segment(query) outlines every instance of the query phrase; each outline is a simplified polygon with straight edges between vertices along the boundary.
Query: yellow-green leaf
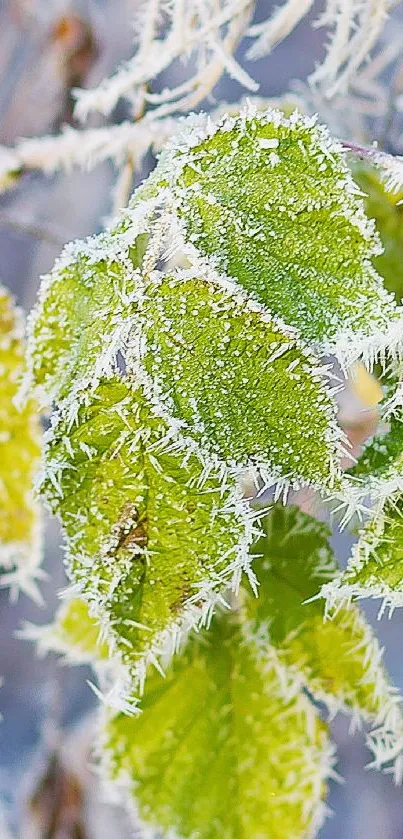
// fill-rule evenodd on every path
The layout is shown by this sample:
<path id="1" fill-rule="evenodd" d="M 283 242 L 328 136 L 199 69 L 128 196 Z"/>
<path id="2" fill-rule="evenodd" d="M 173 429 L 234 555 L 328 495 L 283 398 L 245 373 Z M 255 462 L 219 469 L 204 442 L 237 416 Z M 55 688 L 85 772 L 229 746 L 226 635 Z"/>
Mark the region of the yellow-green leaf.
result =
<path id="1" fill-rule="evenodd" d="M 72 597 L 63 601 L 57 610 L 52 624 L 42 626 L 26 624 L 20 635 L 27 640 L 33 640 L 37 642 L 38 650 L 45 653 L 54 652 L 62 655 L 71 664 L 91 663 L 97 663 L 101 661 L 107 661 L 109 657 L 109 646 L 102 638 L 101 627 L 98 620 L 91 616 L 88 605 L 82 598 Z"/>
<path id="2" fill-rule="evenodd" d="M 138 717 L 116 716 L 107 722 L 103 736 L 108 775 L 112 780 L 125 783 L 142 822 L 155 827 L 164 836 L 173 835 L 186 839 L 268 839 L 300 839 L 312 835 L 322 820 L 326 781 L 332 762 L 326 727 L 319 719 L 308 699 L 298 692 L 275 653 L 263 656 L 254 641 L 246 640 L 233 617 L 215 618 L 209 632 L 192 638 L 184 652 L 174 660 L 164 679 L 158 673 L 149 678 L 142 703 L 143 711 Z"/>
<path id="3" fill-rule="evenodd" d="M 314 119 L 295 112 L 288 118 L 278 110 L 258 111 L 249 106 L 236 116 L 225 116 L 216 123 L 204 116 L 193 120 L 178 142 L 172 141 L 160 162 L 161 178 L 165 178 L 173 191 L 190 258 L 197 264 L 197 252 L 201 262 L 207 258 L 214 267 L 234 281 L 285 323 L 296 327 L 305 340 L 353 360 L 361 353 L 370 357 L 387 341 L 395 319 L 401 325 L 401 315 L 371 262 L 380 251 L 379 242 L 372 223 L 365 216 L 362 199 L 345 161 L 342 149 Z"/>
<path id="4" fill-rule="evenodd" d="M 374 261 L 375 266 L 384 279 L 384 283 L 387 290 L 393 293 L 398 303 L 402 302 L 403 292 L 403 210 L 402 206 L 403 192 L 392 191 L 385 187 L 377 171 L 368 168 L 362 169 L 353 171 L 354 178 L 365 193 L 364 202 L 367 215 L 375 220 L 377 229 L 380 235 L 383 247 L 383 253 L 377 256 Z"/>
<path id="5" fill-rule="evenodd" d="M 179 274 L 169 279 L 155 275 L 147 285 L 142 311 L 144 344 L 143 361 L 149 376 L 152 394 L 189 435 L 201 442 L 203 449 L 232 466 L 261 465 L 273 477 L 285 478 L 292 484 L 306 483 L 331 485 L 337 472 L 341 435 L 335 421 L 335 406 L 319 361 L 302 346 L 293 333 L 255 307 L 210 280 L 189 279 Z"/>
<path id="6" fill-rule="evenodd" d="M 94 393 L 87 393 L 74 405 L 69 404 L 54 421 L 48 436 L 45 455 L 46 467 L 42 489 L 53 511 L 60 516 L 66 537 L 69 572 L 103 625 L 106 636 L 128 667 L 135 679 L 143 677 L 145 659 L 154 659 L 175 634 L 206 617 L 223 588 L 232 581 L 236 584 L 249 563 L 248 547 L 252 532 L 250 514 L 233 481 L 225 482 L 219 473 L 206 471 L 197 456 L 179 447 L 169 436 L 162 420 L 154 417 L 141 392 L 119 377 L 101 380 Z"/>
<path id="7" fill-rule="evenodd" d="M 28 578 L 35 573 L 40 559 L 40 526 L 38 505 L 34 498 L 33 491 L 34 478 L 39 466 L 41 447 L 40 423 L 35 403 L 30 399 L 21 411 L 14 405 L 24 367 L 24 327 L 22 315 L 5 289 L 0 287 L 0 566 L 3 570 L 16 572 L 4 577 L 11 582 L 17 581 L 28 590 L 30 583 Z"/>
<path id="8" fill-rule="evenodd" d="M 54 398 L 58 401 L 75 392 L 82 391 L 95 384 L 103 374 L 108 374 L 116 369 L 116 353 L 123 347 L 133 322 L 137 307 L 132 297 L 135 281 L 133 276 L 126 275 L 125 268 L 115 260 L 90 257 L 77 246 L 76 259 L 57 262 L 51 274 L 42 281 L 38 301 L 29 320 L 29 368 L 31 383 L 41 401 L 47 406 Z M 105 237 L 100 236 L 98 247 L 101 254 Z"/>
<path id="9" fill-rule="evenodd" d="M 246 598 L 245 609 L 254 634 L 259 635 L 266 628 L 268 641 L 276 647 L 280 659 L 301 681 L 316 699 L 327 704 L 330 710 L 341 710 L 372 722 L 377 734 L 376 743 L 372 736 L 369 743 L 375 746 L 375 758 L 379 764 L 397 756 L 397 745 L 403 733 L 403 720 L 396 692 L 391 686 L 382 664 L 382 654 L 375 635 L 358 606 L 348 603 L 325 614 L 325 601 L 318 595 L 322 586 L 331 585 L 337 574 L 338 568 L 329 540 L 330 532 L 327 526 L 296 508 L 277 505 L 263 519 L 263 534 L 254 547 L 256 558 L 252 564 L 259 583 L 258 598 L 251 594 Z M 389 752 L 380 746 L 380 729 L 389 742 Z"/>
<path id="10" fill-rule="evenodd" d="M 367 597 L 379 598 L 383 600 L 382 610 L 387 607 L 403 606 L 403 494 L 398 491 L 383 500 L 382 506 L 375 509 L 371 518 L 360 533 L 358 541 L 354 546 L 346 570 L 332 583 L 325 586 L 324 593 L 330 605 L 335 604 L 356 598 Z"/>

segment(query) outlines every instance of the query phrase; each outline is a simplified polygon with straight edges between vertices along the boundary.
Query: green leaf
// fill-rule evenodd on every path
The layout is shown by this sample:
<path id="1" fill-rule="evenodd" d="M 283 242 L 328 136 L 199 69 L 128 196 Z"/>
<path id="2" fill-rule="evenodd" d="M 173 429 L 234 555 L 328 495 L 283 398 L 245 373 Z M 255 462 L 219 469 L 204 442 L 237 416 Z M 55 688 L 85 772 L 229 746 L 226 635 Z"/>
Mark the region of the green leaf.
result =
<path id="1" fill-rule="evenodd" d="M 137 287 L 149 237 L 149 227 L 154 220 L 154 205 L 159 192 L 151 175 L 131 199 L 130 205 L 115 228 L 83 241 L 74 242 L 66 246 L 51 273 L 43 278 L 36 304 L 28 323 L 28 377 L 25 390 L 33 390 L 44 405 L 62 401 L 89 388 L 94 389 L 103 375 L 109 376 L 117 370 L 119 352 L 124 357 L 129 336 L 136 323 L 138 308 Z"/>
<path id="2" fill-rule="evenodd" d="M 399 415 L 392 415 L 387 427 L 383 426 L 380 431 L 368 442 L 354 467 L 349 470 L 349 474 L 353 477 L 365 480 L 371 479 L 385 479 L 399 473 L 403 476 L 403 418 Z"/>
<path id="3" fill-rule="evenodd" d="M 254 547 L 255 559 L 253 565 L 259 584 L 259 598 L 250 595 L 246 597 L 245 610 L 253 633 L 260 636 L 266 626 L 268 641 L 278 649 L 279 658 L 302 682 L 316 699 L 325 702 L 331 710 L 341 709 L 374 722 L 377 730 L 380 726 L 395 745 L 403 730 L 403 720 L 398 709 L 396 696 L 382 667 L 380 650 L 376 638 L 361 612 L 356 606 L 349 604 L 332 611 L 325 616 L 325 605 L 323 599 L 317 597 L 321 587 L 335 578 L 338 570 L 332 549 L 329 543 L 330 532 L 328 527 L 294 507 L 284 507 L 277 505 L 263 519 L 263 534 Z M 375 757 L 380 764 L 389 759 L 377 744 Z"/>
<path id="4" fill-rule="evenodd" d="M 106 235 L 94 241 L 95 258 L 81 251 L 79 244 L 75 262 L 68 255 L 56 264 L 52 274 L 45 278 L 42 284 L 37 304 L 29 324 L 29 360 L 31 383 L 43 403 L 47 404 L 55 398 L 59 401 L 77 391 L 83 391 L 90 385 L 94 387 L 102 374 L 108 374 L 116 369 L 116 354 L 124 344 L 133 322 L 137 307 L 133 299 L 136 276 L 125 271 L 125 266 L 112 259 L 98 259 L 109 240 Z"/>
<path id="5" fill-rule="evenodd" d="M 167 428 L 148 408 L 140 391 L 118 377 L 102 380 L 95 392 L 86 394 L 73 406 L 69 403 L 54 421 L 47 440 L 45 477 L 42 489 L 53 511 L 60 516 L 66 537 L 70 574 L 91 606 L 91 612 L 98 616 L 108 638 L 136 680 L 143 677 L 146 659 L 154 659 L 167 642 L 180 630 L 196 623 L 209 613 L 223 586 L 237 583 L 242 571 L 249 564 L 248 547 L 251 536 L 251 516 L 232 481 L 225 482 L 215 470 L 209 474 L 196 456 L 183 450 L 167 434 Z"/>
<path id="6" fill-rule="evenodd" d="M 298 692 L 274 653 L 263 656 L 253 641 L 246 641 L 234 618 L 215 618 L 209 632 L 192 638 L 182 655 L 175 658 L 164 679 L 158 674 L 149 678 L 143 700 L 143 714 L 132 718 L 121 714 L 107 721 L 103 737 L 109 778 L 127 784 L 141 820 L 160 829 L 163 835 L 173 835 L 186 839 L 259 839 L 298 839 L 312 834 L 322 821 L 325 779 L 331 768 L 331 752 L 328 745 L 326 727 L 318 718 L 308 699 Z"/>
<path id="7" fill-rule="evenodd" d="M 357 357 L 363 351 L 369 356 L 382 346 L 383 339 L 377 332 L 388 335 L 392 327 L 390 322 L 402 317 L 370 261 L 381 251 L 373 226 L 365 217 L 362 201 L 344 159 L 341 147 L 330 138 L 325 128 L 295 112 L 289 119 L 278 111 L 256 112 L 251 107 L 238 116 L 226 118 L 214 125 L 209 117 L 196 118 L 178 142 L 172 141 L 160 164 L 161 176 L 169 179 L 186 240 L 193 245 L 193 260 L 197 267 L 197 255 L 208 258 L 213 266 L 235 281 L 286 323 L 297 327 L 304 339 L 326 350 Z M 186 251 L 192 261 L 192 248 Z"/>
<path id="8" fill-rule="evenodd" d="M 330 605 L 344 602 L 353 598 L 370 597 L 383 599 L 382 611 L 387 607 L 403 606 L 403 495 L 399 490 L 383 501 L 382 507 L 376 508 L 371 519 L 361 531 L 358 542 L 355 544 L 345 572 L 332 583 L 323 589 Z"/>
<path id="9" fill-rule="evenodd" d="M 43 653 L 53 652 L 63 655 L 69 664 L 96 663 L 109 660 L 109 646 L 102 638 L 100 623 L 91 616 L 88 605 L 82 598 L 74 597 L 62 602 L 55 615 L 52 624 L 41 626 L 26 624 L 20 634 L 23 638 L 37 642 L 39 651 Z"/>
<path id="10" fill-rule="evenodd" d="M 397 302 L 401 303 L 403 295 L 403 209 L 402 204 L 403 192 L 393 192 L 387 189 L 375 169 L 362 168 L 353 172 L 354 178 L 365 194 L 364 205 L 368 217 L 374 219 L 383 244 L 383 253 L 377 256 L 374 261 L 375 267 L 383 277 L 385 286 L 388 291 L 394 294 Z"/>
<path id="11" fill-rule="evenodd" d="M 5 289 L 0 286 L 0 503 L 0 567 L 11 572 L 2 579 L 6 582 L 17 583 L 28 592 L 35 595 L 35 586 L 30 578 L 36 574 L 40 558 L 40 512 L 33 495 L 33 481 L 39 466 L 41 451 L 41 437 L 39 420 L 35 403 L 31 399 L 21 411 L 14 405 L 24 367 L 24 325 L 21 312 L 15 308 L 13 301 Z"/>
<path id="12" fill-rule="evenodd" d="M 306 603 L 317 594 L 322 585 L 336 576 L 338 568 L 329 540 L 331 533 L 327 525 L 301 511 L 298 507 L 276 504 L 261 520 L 262 534 L 252 547 L 253 567 L 259 583 L 257 598 L 251 592 L 246 599 L 247 616 L 256 629 L 263 624 L 268 626 L 271 643 L 278 647 L 282 645 L 285 639 L 292 636 L 305 620 L 310 623 L 318 617 L 323 618 L 323 605 L 319 598 Z"/>
<path id="13" fill-rule="evenodd" d="M 340 501 L 340 507 L 346 507 L 344 521 L 347 522 L 352 514 L 356 512 L 368 514 L 368 503 L 378 509 L 382 507 L 387 498 L 399 491 L 403 492 L 403 422 L 401 384 L 400 385 L 387 386 L 385 398 L 382 406 L 384 415 L 379 424 L 376 433 L 365 445 L 356 464 L 347 471 L 338 488 L 338 494 Z"/>
<path id="14" fill-rule="evenodd" d="M 269 317 L 213 282 L 186 278 L 180 274 L 171 278 L 155 277 L 148 283 L 142 313 L 144 339 L 143 362 L 150 379 L 149 388 L 167 414 L 178 420 L 182 428 L 202 444 L 203 448 L 232 466 L 263 465 L 271 476 L 283 477 L 293 483 L 331 484 L 337 471 L 340 433 L 335 421 L 335 405 L 327 389 L 319 362 L 306 351 L 289 331 L 280 327 Z"/>

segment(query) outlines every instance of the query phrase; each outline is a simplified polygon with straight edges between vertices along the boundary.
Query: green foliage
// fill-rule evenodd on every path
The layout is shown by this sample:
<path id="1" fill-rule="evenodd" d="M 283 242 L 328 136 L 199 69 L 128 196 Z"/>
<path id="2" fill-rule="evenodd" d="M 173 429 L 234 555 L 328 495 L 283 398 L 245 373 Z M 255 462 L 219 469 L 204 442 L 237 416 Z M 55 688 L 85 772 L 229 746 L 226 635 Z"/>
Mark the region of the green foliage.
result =
<path id="1" fill-rule="evenodd" d="M 101 381 L 92 395 L 85 394 L 75 406 L 73 426 L 70 419 L 71 405 L 54 420 L 46 445 L 47 472 L 42 489 L 52 510 L 60 516 L 66 536 L 69 572 L 103 623 L 106 635 L 136 676 L 136 665 L 145 655 L 154 655 L 165 640 L 164 631 L 180 629 L 185 621 L 194 622 L 214 595 L 215 589 L 231 581 L 247 563 L 249 517 L 231 480 L 226 489 L 215 473 L 203 474 L 203 466 L 194 454 L 171 450 L 166 425 L 152 414 L 140 391 L 116 376 Z"/>
<path id="2" fill-rule="evenodd" d="M 342 528 L 357 512 L 360 521 L 367 518 L 372 507 L 375 518 L 380 511 L 387 498 L 399 491 L 403 491 L 403 462 L 402 458 L 403 446 L 403 394 L 401 378 L 401 363 L 395 357 L 383 354 L 371 378 L 375 385 L 374 391 L 369 398 L 373 400 L 370 409 L 369 422 L 373 429 L 372 434 L 363 444 L 355 464 L 347 470 L 338 487 L 337 494 L 340 501 L 340 509 L 344 509 Z M 358 397 L 365 402 L 365 393 L 358 392 Z M 365 425 L 366 417 L 363 411 L 362 420 Z"/>
<path id="3" fill-rule="evenodd" d="M 209 632 L 192 638 L 182 655 L 174 660 L 164 679 L 157 673 L 148 680 L 142 704 L 144 713 L 134 718 L 121 714 L 109 720 L 104 733 L 108 772 L 117 780 L 124 779 L 135 797 L 140 819 L 187 839 L 196 836 L 200 839 L 236 839 L 254 837 L 293 839 L 308 836 L 321 820 L 326 775 L 329 770 L 330 758 L 326 729 L 307 699 L 297 692 L 274 653 L 263 654 L 254 640 L 245 639 L 236 617 L 215 618 Z"/>
<path id="4" fill-rule="evenodd" d="M 402 442 L 397 389 L 386 435 L 371 442 L 348 477 L 340 477 L 344 438 L 336 422 L 336 403 L 320 355 L 333 351 L 345 369 L 360 358 L 366 363 L 389 360 L 394 371 L 403 352 L 401 312 L 374 267 L 380 244 L 340 148 L 313 119 L 247 109 L 235 118 L 225 117 L 215 125 L 205 116 L 189 119 L 111 231 L 68 247 L 43 285 L 29 326 L 28 387 L 52 412 L 40 490 L 62 523 L 75 599 L 60 613 L 54 627 L 43 630 L 42 645 L 68 652 L 71 659 L 103 661 L 106 682 L 99 686 L 122 713 L 107 716 L 104 733 L 107 776 L 128 786 L 142 820 L 167 834 L 192 839 L 293 838 L 313 836 L 321 820 L 326 777 L 331 770 L 331 749 L 313 700 L 371 722 L 369 741 L 377 766 L 395 761 L 395 775 L 400 778 L 403 725 L 397 698 L 385 675 L 377 642 L 350 596 L 370 587 L 401 597 L 398 574 L 402 497 L 383 501 L 398 485 Z M 306 485 L 340 496 L 355 510 L 368 490 L 383 512 L 370 523 L 343 578 L 338 572 L 326 527 L 298 510 L 276 506 L 263 517 L 243 497 L 245 484 L 263 490 L 276 483 L 275 498 Z M 218 603 L 233 606 L 233 614 L 214 617 L 210 632 L 188 633 L 209 623 Z M 144 688 L 141 714 L 133 719 L 126 714 Z M 254 588 L 258 576 L 258 599 L 244 583 L 243 570 Z"/>
<path id="5" fill-rule="evenodd" d="M 0 287 L 0 494 L 0 568 L 9 572 L 4 579 L 11 583 L 18 581 L 22 587 L 34 593 L 33 583 L 29 578 L 36 573 L 40 557 L 40 526 L 38 506 L 33 497 L 32 487 L 35 474 L 38 468 L 41 450 L 40 441 L 40 427 L 36 405 L 30 399 L 21 411 L 15 406 L 15 400 L 24 368 L 24 326 L 21 314 L 4 288 Z"/>
<path id="6" fill-rule="evenodd" d="M 331 771 L 331 754 L 324 728 L 304 690 L 334 710 L 341 709 L 373 722 L 375 731 L 368 738 L 378 766 L 396 757 L 403 727 L 398 701 L 382 669 L 380 648 L 357 607 L 345 606 L 324 623 L 323 600 L 304 601 L 316 594 L 321 583 L 334 578 L 337 568 L 329 543 L 329 529 L 294 507 L 284 508 L 277 505 L 264 517 L 264 533 L 254 547 L 254 566 L 259 582 L 259 598 L 244 590 L 237 613 L 215 618 L 209 632 L 191 638 L 181 655 L 173 659 L 163 678 L 159 672 L 148 677 L 140 717 L 130 718 L 123 713 L 108 718 L 103 731 L 107 777 L 127 787 L 140 819 L 185 838 L 197 835 L 202 839 L 246 836 L 305 838 L 320 821 L 325 778 Z"/>
<path id="7" fill-rule="evenodd" d="M 109 645 L 101 638 L 101 630 L 99 622 L 90 615 L 87 603 L 79 597 L 73 597 L 62 602 L 55 615 L 52 624 L 40 628 L 27 625 L 21 634 L 24 638 L 37 641 L 40 652 L 53 652 L 63 655 L 67 661 L 77 663 L 97 663 L 101 661 L 108 661 L 110 654 Z"/>
<path id="8" fill-rule="evenodd" d="M 360 531 L 358 541 L 354 546 L 346 570 L 324 586 L 323 593 L 330 607 L 340 608 L 340 603 L 350 602 L 354 598 L 367 597 L 382 598 L 381 613 L 385 607 L 393 608 L 403 604 L 403 529 L 402 525 L 403 471 L 403 431 L 401 391 L 399 364 L 396 368 L 392 365 L 385 377 L 385 396 L 381 412 L 382 420 L 376 433 L 364 448 L 355 466 L 350 471 L 344 487 L 346 497 L 353 508 L 355 501 L 368 498 L 372 506 L 371 510 L 364 509 L 368 520 Z"/>
<path id="9" fill-rule="evenodd" d="M 374 261 L 375 266 L 384 279 L 386 289 L 394 294 L 397 302 L 401 303 L 403 295 L 403 209 L 402 204 L 403 192 L 393 192 L 388 190 L 375 171 L 369 168 L 363 169 L 354 170 L 354 178 L 365 193 L 364 203 L 367 215 L 376 221 L 377 229 L 380 235 L 384 251 L 376 257 Z"/>
<path id="10" fill-rule="evenodd" d="M 352 605 L 343 606 L 325 616 L 323 600 L 316 596 L 321 586 L 331 582 L 337 576 L 338 568 L 329 540 L 330 534 L 328 527 L 294 507 L 277 506 L 263 518 L 264 533 L 252 550 L 257 556 L 253 565 L 259 584 L 259 597 L 248 596 L 245 609 L 256 633 L 266 624 L 270 641 L 278 650 L 281 661 L 299 674 L 310 693 L 318 700 L 325 702 L 329 707 L 357 713 L 367 719 L 393 727 L 401 724 L 389 683 L 380 664 L 380 651 L 375 638 L 359 609 Z"/>
<path id="11" fill-rule="evenodd" d="M 280 328 L 273 320 L 213 283 L 178 276 L 162 279 L 147 286 L 143 313 L 146 348 L 144 362 L 147 372 L 158 385 L 173 414 L 205 449 L 231 465 L 245 466 L 250 461 L 265 465 L 273 475 L 291 475 L 300 482 L 321 485 L 330 484 L 337 469 L 337 434 L 334 422 L 334 404 L 318 371 L 318 362 L 299 346 L 292 333 Z"/>
<path id="12" fill-rule="evenodd" d="M 360 533 L 359 540 L 355 546 L 345 572 L 338 577 L 335 582 L 324 587 L 324 593 L 330 604 L 337 603 L 356 597 L 371 597 L 383 599 L 383 608 L 403 605 L 403 494 L 398 491 L 385 498 L 380 509 L 376 509 L 371 519 Z"/>
<path id="13" fill-rule="evenodd" d="M 44 279 L 36 307 L 30 320 L 29 357 L 31 379 L 38 395 L 46 405 L 54 399 L 59 401 L 97 381 L 101 372 L 108 372 L 113 369 L 114 353 L 122 341 L 136 313 L 136 308 L 130 296 L 134 288 L 134 280 L 127 276 L 122 265 L 112 260 L 98 258 L 95 262 L 79 250 L 75 262 L 57 264 L 53 273 Z M 102 253 L 102 237 L 100 237 L 98 253 Z"/>
<path id="14" fill-rule="evenodd" d="M 253 567 L 259 583 L 259 594 L 257 598 L 249 593 L 245 605 L 249 619 L 256 628 L 263 624 L 267 624 L 271 643 L 277 647 L 281 646 L 287 638 L 292 637 L 305 621 L 311 625 L 318 615 L 323 617 L 323 608 L 320 599 L 311 600 L 324 582 L 332 579 L 337 571 L 337 564 L 329 542 L 330 532 L 329 527 L 301 511 L 295 506 L 284 507 L 277 503 L 262 519 L 262 534 L 253 545 L 252 552 L 254 556 Z"/>
<path id="15" fill-rule="evenodd" d="M 367 480 L 371 478 L 380 479 L 391 477 L 398 472 L 403 473 L 403 422 L 400 415 L 392 415 L 388 423 L 388 427 L 381 428 L 365 447 L 357 463 L 349 472 L 352 477 Z"/>
<path id="16" fill-rule="evenodd" d="M 329 137 L 325 129 L 297 113 L 288 118 L 276 111 L 260 114 L 251 112 L 223 120 L 218 126 L 196 122 L 195 131 L 177 147 L 173 144 L 161 162 L 162 174 L 169 179 L 188 240 L 219 270 L 224 272 L 287 324 L 297 327 L 305 339 L 327 350 L 337 350 L 359 332 L 369 338 L 377 330 L 386 331 L 396 314 L 392 296 L 387 294 L 370 261 L 379 251 L 378 239 L 366 217 L 354 182 L 337 145 Z"/>

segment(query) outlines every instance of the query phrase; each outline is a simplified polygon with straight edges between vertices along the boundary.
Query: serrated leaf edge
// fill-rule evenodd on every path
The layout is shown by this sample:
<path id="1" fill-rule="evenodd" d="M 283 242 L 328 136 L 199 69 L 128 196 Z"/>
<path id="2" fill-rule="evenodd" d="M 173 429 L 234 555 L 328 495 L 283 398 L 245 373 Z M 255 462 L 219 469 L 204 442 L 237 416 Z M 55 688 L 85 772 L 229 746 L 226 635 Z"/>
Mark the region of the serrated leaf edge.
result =
<path id="1" fill-rule="evenodd" d="M 98 725 L 99 734 L 94 752 L 105 792 L 110 800 L 122 803 L 132 819 L 135 826 L 141 833 L 142 839 L 155 839 L 157 824 L 153 826 L 142 820 L 136 798 L 136 788 L 128 773 L 121 772 L 116 779 L 111 780 L 111 754 L 107 746 L 106 729 L 111 714 L 106 707 L 100 709 Z M 253 635 L 249 636 L 247 626 L 242 626 L 242 636 L 245 643 L 254 645 L 256 652 L 256 658 L 263 666 L 267 672 L 274 670 L 284 692 L 283 697 L 285 701 L 294 700 L 300 705 L 307 718 L 308 729 L 313 730 L 318 714 L 310 700 L 300 691 L 300 685 L 282 663 L 273 647 L 269 646 L 262 647 L 259 645 L 261 640 Z M 315 839 L 326 818 L 331 812 L 323 794 L 323 787 L 329 779 L 340 780 L 334 768 L 336 761 L 336 752 L 334 744 L 323 735 L 321 770 L 316 776 L 317 788 L 316 804 L 312 809 L 310 816 L 310 825 L 304 839 Z M 163 832 L 164 839 L 184 839 L 173 829 Z"/>

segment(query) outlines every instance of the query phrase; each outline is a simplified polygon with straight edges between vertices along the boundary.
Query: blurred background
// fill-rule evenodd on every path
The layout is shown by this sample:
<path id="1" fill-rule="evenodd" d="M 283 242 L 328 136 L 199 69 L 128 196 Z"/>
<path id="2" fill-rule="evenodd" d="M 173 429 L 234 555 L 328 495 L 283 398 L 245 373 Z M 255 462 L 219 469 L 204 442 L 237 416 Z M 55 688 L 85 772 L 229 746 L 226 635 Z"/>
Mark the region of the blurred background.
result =
<path id="1" fill-rule="evenodd" d="M 8 591 L 0 591 L 0 675 L 4 683 L 0 691 L 0 799 L 4 802 L 12 836 L 28 839 L 102 839 L 109 836 L 125 839 L 131 834 L 124 814 L 113 803 L 100 804 L 96 774 L 87 768 L 91 738 L 91 713 L 97 701 L 87 681 L 92 676 L 85 667 L 63 668 L 54 656 L 38 659 L 31 643 L 15 638 L 22 621 L 48 623 L 58 601 L 57 594 L 66 584 L 56 522 L 47 522 L 45 567 L 48 579 L 41 585 L 45 606 L 41 608 L 22 595 L 17 603 L 11 603 Z M 11 145 L 15 139 L 55 132 L 64 124 L 73 124 L 71 88 L 93 85 L 112 71 L 117 62 L 132 54 L 131 20 L 137 0 L 0 0 L 0 142 Z M 116 175 L 112 165 L 104 164 L 87 174 L 77 170 L 50 178 L 34 173 L 24 175 L 13 190 L 0 197 L 0 281 L 10 288 L 26 312 L 33 306 L 40 276 L 49 270 L 65 242 L 100 230 L 111 209 L 111 198 Z M 329 803 L 333 811 L 321 833 L 322 839 L 403 839 L 403 789 L 395 789 L 390 777 L 364 770 L 369 758 L 360 733 L 350 737 L 345 719 L 336 719 L 332 725 L 339 758 L 337 769 L 344 779 L 342 786 L 332 782 Z M 269 57 L 253 64 L 251 71 L 261 84 L 259 95 L 274 97 L 284 92 L 293 80 L 304 80 L 322 54 L 324 31 L 312 28 L 308 19 Z M 385 649 L 385 660 L 395 684 L 403 690 L 403 611 L 378 622 L 376 606 L 366 610 Z M 237 84 L 224 78 L 216 89 L 216 101 L 235 101 L 242 93 Z M 385 33 L 385 38 L 403 39 L 403 11 L 401 3 Z M 349 535 L 335 535 L 335 545 L 342 562 L 346 559 L 352 543 Z M 399 128 L 387 136 L 394 150 L 401 151 Z M 42 828 L 55 806 L 62 815 L 52 814 L 54 832 Z M 123 104 L 110 117 L 116 123 L 127 117 Z M 386 127 L 374 114 L 373 130 L 381 134 Z M 346 403 L 344 410 L 357 412 L 359 405 Z M 0 824 L 0 839 L 7 838 L 6 826 Z M 95 115 L 89 125 L 104 124 Z M 264 0 L 265 15 L 270 1 Z M 161 89 L 168 79 L 160 78 Z"/>

